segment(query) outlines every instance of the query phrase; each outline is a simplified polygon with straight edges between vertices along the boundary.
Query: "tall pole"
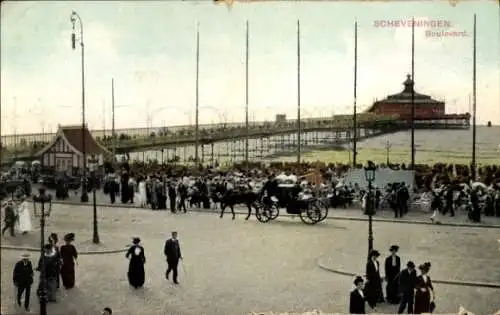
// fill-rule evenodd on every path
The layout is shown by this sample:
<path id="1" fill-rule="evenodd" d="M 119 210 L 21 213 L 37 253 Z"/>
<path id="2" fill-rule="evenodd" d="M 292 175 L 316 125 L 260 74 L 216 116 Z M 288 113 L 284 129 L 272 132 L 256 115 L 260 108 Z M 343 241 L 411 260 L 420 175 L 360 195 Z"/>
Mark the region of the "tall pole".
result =
<path id="1" fill-rule="evenodd" d="M 115 106 L 114 87 L 114 78 L 112 78 L 111 83 L 111 91 L 112 111 L 112 146 L 113 160 L 115 159 L 116 153 L 116 143 L 115 124 Z"/>
<path id="2" fill-rule="evenodd" d="M 300 20 L 297 20 L 297 163 L 301 163 L 301 85 L 300 68 L 301 64 L 300 47 Z"/>
<path id="3" fill-rule="evenodd" d="M 356 167 L 357 161 L 357 136 L 358 132 L 357 123 L 357 58 L 358 50 L 357 52 L 358 29 L 358 25 L 356 20 L 354 27 L 354 71 L 353 94 L 354 98 L 353 111 L 353 138 L 352 136 L 353 141 L 352 152 L 353 156 L 352 163 L 353 167 Z"/>
<path id="4" fill-rule="evenodd" d="M 75 24 L 77 20 L 80 27 L 80 36 L 79 41 L 81 48 L 81 86 L 82 84 L 81 92 L 82 108 L 81 112 L 82 116 L 81 139 L 82 151 L 82 189 L 81 202 L 88 202 L 87 185 L 87 180 L 86 172 L 87 164 L 85 136 L 86 127 L 85 116 L 85 70 L 84 45 L 83 28 L 83 24 L 80 16 L 74 11 L 73 11 L 70 18 L 73 25 L 72 42 L 72 48 L 75 49 L 76 38 L 75 33 Z"/>
<path id="5" fill-rule="evenodd" d="M 103 137 L 107 136 L 106 135 L 106 105 L 105 100 L 102 100 L 102 125 Z"/>
<path id="6" fill-rule="evenodd" d="M 40 236 L 42 264 L 40 272 L 41 292 L 40 297 L 40 315 L 47 315 L 47 286 L 45 273 L 46 273 L 45 265 L 45 261 L 43 259 L 45 252 L 44 246 L 45 244 L 45 204 L 44 195 L 40 194 L 41 207 L 40 230 Z"/>
<path id="7" fill-rule="evenodd" d="M 195 96 L 195 161 L 196 165 L 198 164 L 199 136 L 199 22 L 197 22 L 196 29 L 196 73 Z"/>
<path id="8" fill-rule="evenodd" d="M 390 164 L 390 150 L 392 146 L 389 140 L 386 140 L 386 146 L 385 144 L 386 152 L 386 162 L 388 168 Z"/>
<path id="9" fill-rule="evenodd" d="M 17 99 L 15 96 L 13 99 L 13 106 L 14 104 L 13 112 L 14 110 L 13 117 L 14 115 L 13 123 L 14 129 L 13 127 L 14 139 L 14 159 L 17 159 Z"/>
<path id="10" fill-rule="evenodd" d="M 473 123 L 472 155 L 471 168 L 472 178 L 475 182 L 476 178 L 476 91 L 477 87 L 476 76 L 476 14 L 474 14 L 473 25 L 473 82 L 472 101 Z"/>
<path id="11" fill-rule="evenodd" d="M 245 72 L 245 161 L 247 168 L 249 161 L 249 23 L 247 19 L 246 24 L 246 39 Z"/>
<path id="12" fill-rule="evenodd" d="M 92 160 L 90 161 L 92 186 L 93 204 L 93 243 L 95 244 L 99 244 L 100 240 L 98 230 L 97 210 L 96 193 L 97 179 L 96 175 L 97 167 L 99 162 L 95 155 L 92 155 Z"/>
<path id="13" fill-rule="evenodd" d="M 411 86 L 411 119 L 410 123 L 411 127 L 411 169 L 414 170 L 415 168 L 415 122 L 414 124 L 415 116 L 415 93 L 414 86 L 415 82 L 414 71 L 414 65 L 415 43 L 415 21 L 413 16 L 412 21 L 411 44 L 411 81 L 412 79 Z"/>
<path id="14" fill-rule="evenodd" d="M 368 181 L 368 196 L 366 200 L 366 204 L 365 207 L 367 207 L 368 211 L 369 218 L 368 225 L 368 257 L 370 257 L 370 255 L 373 250 L 373 244 L 374 240 L 373 233 L 373 219 L 372 221 L 373 216 L 374 208 L 373 210 L 374 205 L 373 203 L 372 188 L 373 188 L 372 184 L 372 180 Z"/>

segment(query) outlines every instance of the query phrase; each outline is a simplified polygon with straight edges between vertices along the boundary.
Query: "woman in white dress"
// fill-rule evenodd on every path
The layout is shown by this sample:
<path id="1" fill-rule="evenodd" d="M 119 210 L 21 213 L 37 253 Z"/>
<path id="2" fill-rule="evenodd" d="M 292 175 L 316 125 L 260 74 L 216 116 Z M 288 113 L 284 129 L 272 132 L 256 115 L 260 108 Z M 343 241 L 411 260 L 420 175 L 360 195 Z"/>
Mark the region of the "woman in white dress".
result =
<path id="1" fill-rule="evenodd" d="M 32 226 L 30 210 L 30 203 L 25 199 L 23 199 L 20 204 L 18 208 L 19 222 L 19 227 L 20 231 L 24 234 L 26 234 L 32 230 Z"/>
<path id="2" fill-rule="evenodd" d="M 138 185 L 138 200 L 139 204 L 141 207 L 145 207 L 147 204 L 147 200 L 146 183 L 144 179 L 145 178 L 141 178 Z"/>

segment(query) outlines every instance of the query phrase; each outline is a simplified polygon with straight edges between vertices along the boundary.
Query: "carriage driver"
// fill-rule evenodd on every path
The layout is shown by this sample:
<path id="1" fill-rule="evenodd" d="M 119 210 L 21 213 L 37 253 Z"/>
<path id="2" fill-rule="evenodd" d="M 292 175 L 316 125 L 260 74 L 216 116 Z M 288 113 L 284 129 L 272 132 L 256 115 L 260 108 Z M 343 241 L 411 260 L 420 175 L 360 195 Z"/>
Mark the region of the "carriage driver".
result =
<path id="1" fill-rule="evenodd" d="M 269 178 L 268 179 L 264 185 L 262 191 L 263 196 L 262 200 L 265 205 L 270 205 L 271 197 L 276 197 L 278 193 L 278 185 L 276 181 L 272 175 L 271 175 L 267 177 Z"/>

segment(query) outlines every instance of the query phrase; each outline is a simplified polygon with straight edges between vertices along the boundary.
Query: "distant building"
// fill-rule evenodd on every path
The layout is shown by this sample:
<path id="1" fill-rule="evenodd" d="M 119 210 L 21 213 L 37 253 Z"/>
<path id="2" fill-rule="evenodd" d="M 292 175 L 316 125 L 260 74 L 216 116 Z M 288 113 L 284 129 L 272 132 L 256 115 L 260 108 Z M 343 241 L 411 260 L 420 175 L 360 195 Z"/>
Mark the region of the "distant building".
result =
<path id="1" fill-rule="evenodd" d="M 275 122 L 278 123 L 283 123 L 287 121 L 286 115 L 284 114 L 276 114 L 275 118 Z"/>
<path id="2" fill-rule="evenodd" d="M 411 117 L 412 111 L 412 91 L 414 96 L 415 112 L 415 119 L 422 118 L 426 119 L 435 118 L 439 118 L 445 116 L 445 102 L 436 100 L 430 96 L 418 93 L 414 91 L 414 83 L 410 75 L 407 75 L 407 80 L 403 83 L 404 89 L 402 92 L 388 96 L 384 99 L 379 101 L 375 101 L 373 105 L 368 109 L 368 112 L 384 115 L 398 115 L 403 119 Z"/>
<path id="3" fill-rule="evenodd" d="M 75 170 L 83 167 L 83 143 L 85 143 L 85 148 L 88 166 L 93 154 L 101 166 L 105 160 L 112 156 L 112 153 L 94 139 L 89 130 L 85 128 L 82 135 L 82 126 L 60 126 L 52 142 L 34 155 L 40 161 L 44 167 L 54 167 L 56 171 L 63 171 L 71 173 Z"/>

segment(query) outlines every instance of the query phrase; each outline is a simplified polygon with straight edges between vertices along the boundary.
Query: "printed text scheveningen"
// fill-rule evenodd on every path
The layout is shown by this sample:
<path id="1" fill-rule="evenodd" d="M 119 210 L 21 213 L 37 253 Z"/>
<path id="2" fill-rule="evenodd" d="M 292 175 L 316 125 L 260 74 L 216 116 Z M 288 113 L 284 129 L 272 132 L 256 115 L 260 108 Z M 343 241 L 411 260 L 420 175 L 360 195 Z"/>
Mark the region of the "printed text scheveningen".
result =
<path id="1" fill-rule="evenodd" d="M 395 19 L 397 20 L 374 20 L 374 27 L 383 28 L 399 28 L 412 27 L 413 21 L 411 20 Z M 442 29 L 447 28 L 452 28 L 452 23 L 447 20 L 420 20 L 414 19 L 414 27 L 433 28 L 438 28 Z"/>

